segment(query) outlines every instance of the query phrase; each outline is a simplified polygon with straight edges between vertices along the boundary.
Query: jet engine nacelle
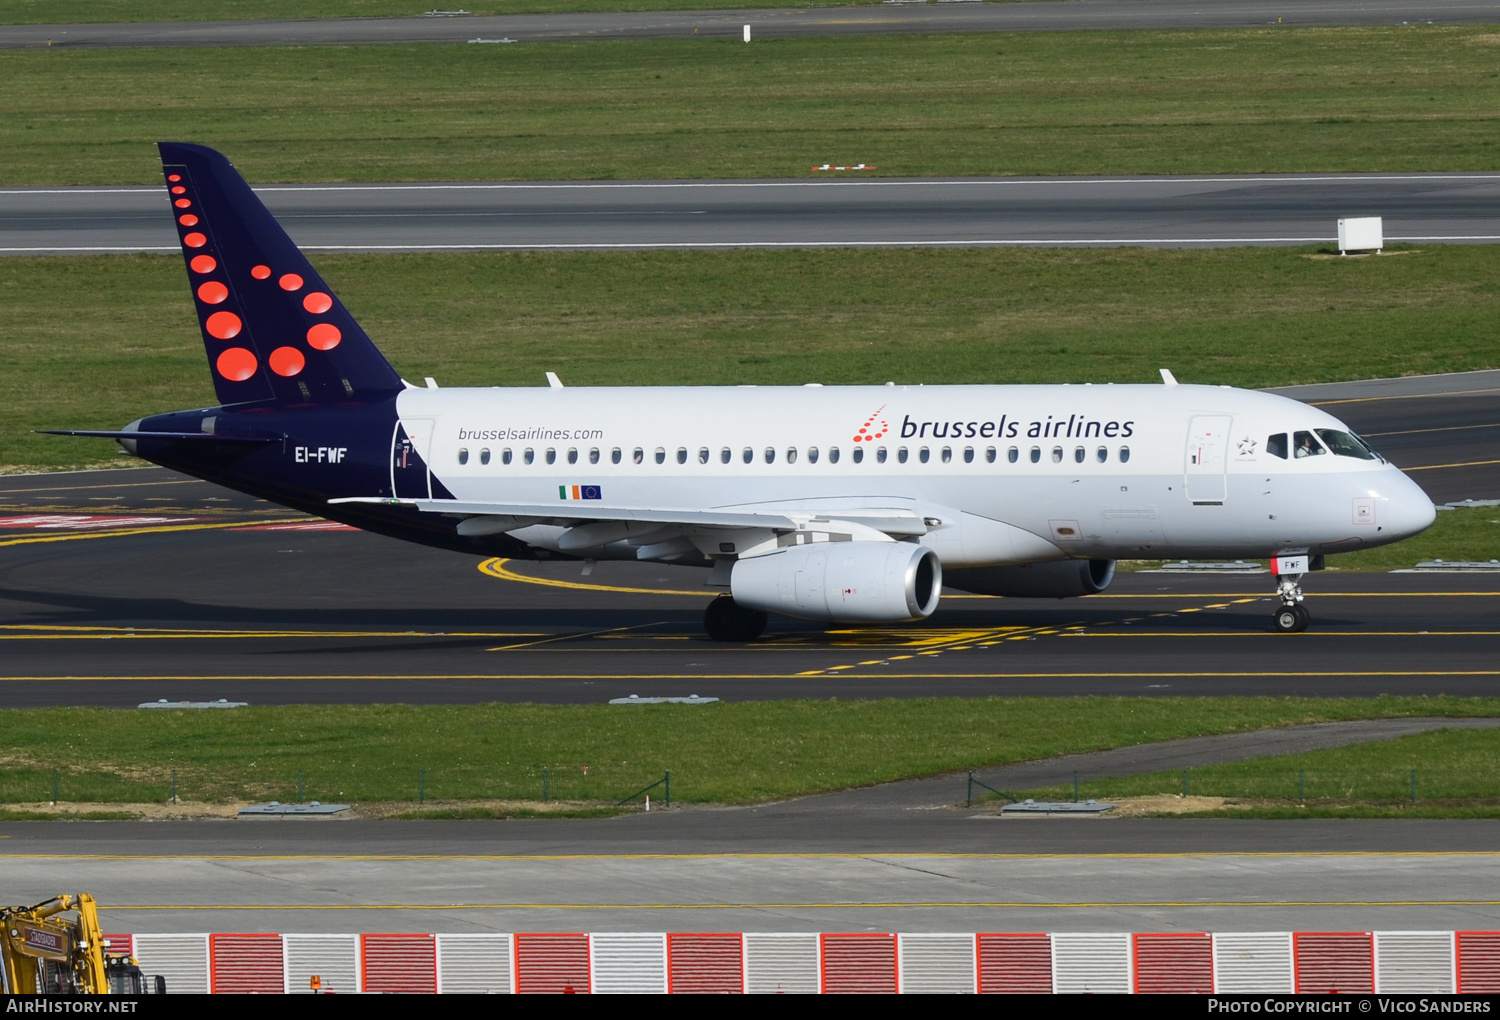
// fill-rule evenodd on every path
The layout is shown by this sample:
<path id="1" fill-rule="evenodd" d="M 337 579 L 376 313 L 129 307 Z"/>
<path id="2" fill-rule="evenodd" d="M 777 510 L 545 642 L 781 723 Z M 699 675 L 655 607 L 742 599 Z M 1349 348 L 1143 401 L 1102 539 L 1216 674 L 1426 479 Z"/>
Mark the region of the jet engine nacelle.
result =
<path id="1" fill-rule="evenodd" d="M 976 594 L 1012 597 L 1059 598 L 1097 594 L 1109 587 L 1115 576 L 1116 560 L 1065 560 L 1031 564 L 973 568 L 949 570 L 946 579 L 947 586 Z"/>
<path id="2" fill-rule="evenodd" d="M 939 603 L 943 582 L 941 562 L 933 550 L 908 542 L 853 541 L 794 546 L 772 553 L 736 561 L 731 572 L 731 593 L 739 606 L 810 620 L 887 623 L 920 619 L 931 615 Z"/>

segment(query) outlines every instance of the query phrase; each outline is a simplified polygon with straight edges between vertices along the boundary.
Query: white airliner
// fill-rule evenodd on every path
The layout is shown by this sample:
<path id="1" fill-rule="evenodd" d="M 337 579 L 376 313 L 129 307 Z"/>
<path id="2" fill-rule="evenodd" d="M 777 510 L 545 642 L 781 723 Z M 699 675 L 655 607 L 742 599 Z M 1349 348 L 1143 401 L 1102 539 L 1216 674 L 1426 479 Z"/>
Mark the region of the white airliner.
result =
<path id="1" fill-rule="evenodd" d="M 922 619 L 936 611 L 944 585 L 973 593 L 1028 597 L 1084 596 L 1105 590 L 1120 559 L 1269 558 L 1278 576 L 1274 629 L 1299 632 L 1309 624 L 1299 582 L 1330 553 L 1379 546 L 1414 535 L 1434 522 L 1434 506 L 1420 488 L 1335 418 L 1295 400 L 1227 387 L 1180 385 L 1164 370 L 1162 385 L 564 388 L 554 375 L 548 388 L 417 388 L 403 382 L 228 162 L 203 146 L 162 143 L 164 167 L 220 406 L 156 415 L 107 434 L 154 462 L 361 528 L 449 549 L 514 557 L 649 561 L 710 568 L 706 585 L 726 592 L 708 603 L 704 626 L 715 640 L 752 640 L 773 612 L 802 619 L 880 624 Z"/>

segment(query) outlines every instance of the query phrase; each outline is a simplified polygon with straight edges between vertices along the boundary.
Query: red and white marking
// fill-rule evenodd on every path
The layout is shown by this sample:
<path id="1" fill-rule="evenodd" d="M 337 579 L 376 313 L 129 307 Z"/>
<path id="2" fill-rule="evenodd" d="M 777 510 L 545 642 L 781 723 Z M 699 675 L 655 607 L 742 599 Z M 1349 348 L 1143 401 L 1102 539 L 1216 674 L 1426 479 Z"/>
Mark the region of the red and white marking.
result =
<path id="1" fill-rule="evenodd" d="M 199 519 L 179 517 L 99 515 L 57 515 L 0 516 L 0 529 L 72 530 L 79 531 L 138 527 L 165 524 L 187 523 Z"/>

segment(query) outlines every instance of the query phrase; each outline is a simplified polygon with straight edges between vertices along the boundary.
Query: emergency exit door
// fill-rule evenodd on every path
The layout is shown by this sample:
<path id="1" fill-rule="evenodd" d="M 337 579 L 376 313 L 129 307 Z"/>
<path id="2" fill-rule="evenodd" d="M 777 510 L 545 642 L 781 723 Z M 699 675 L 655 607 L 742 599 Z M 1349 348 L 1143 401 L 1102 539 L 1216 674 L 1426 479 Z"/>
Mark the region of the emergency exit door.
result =
<path id="1" fill-rule="evenodd" d="M 1192 417 L 1189 429 L 1185 468 L 1185 488 L 1190 502 L 1196 504 L 1219 505 L 1225 501 L 1228 436 L 1232 419 L 1228 416 L 1200 415 Z"/>
<path id="2" fill-rule="evenodd" d="M 398 498 L 430 499 L 428 460 L 434 423 L 433 419 L 402 419 L 396 426 L 393 437 L 391 470 L 393 495 Z"/>

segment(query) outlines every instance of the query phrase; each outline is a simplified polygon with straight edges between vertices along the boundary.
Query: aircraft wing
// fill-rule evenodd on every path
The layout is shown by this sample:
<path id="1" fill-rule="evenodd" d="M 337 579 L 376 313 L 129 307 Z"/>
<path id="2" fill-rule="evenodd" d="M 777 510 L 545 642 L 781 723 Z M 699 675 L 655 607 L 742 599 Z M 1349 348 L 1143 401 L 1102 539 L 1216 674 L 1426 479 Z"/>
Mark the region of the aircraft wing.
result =
<path id="1" fill-rule="evenodd" d="M 330 500 L 331 504 L 358 503 L 412 506 L 423 512 L 460 515 L 483 518 L 518 518 L 536 521 L 579 522 L 614 521 L 651 524 L 727 528 L 759 528 L 796 531 L 799 525 L 791 518 L 779 513 L 724 512 L 715 510 L 644 508 L 589 505 L 582 501 L 546 504 L 515 504 L 445 500 L 393 499 L 385 497 L 350 497 Z"/>

